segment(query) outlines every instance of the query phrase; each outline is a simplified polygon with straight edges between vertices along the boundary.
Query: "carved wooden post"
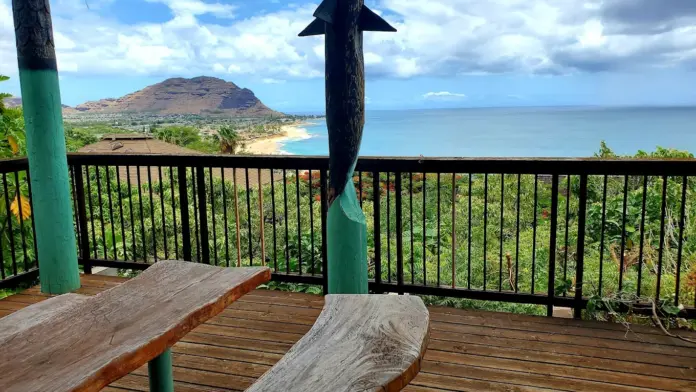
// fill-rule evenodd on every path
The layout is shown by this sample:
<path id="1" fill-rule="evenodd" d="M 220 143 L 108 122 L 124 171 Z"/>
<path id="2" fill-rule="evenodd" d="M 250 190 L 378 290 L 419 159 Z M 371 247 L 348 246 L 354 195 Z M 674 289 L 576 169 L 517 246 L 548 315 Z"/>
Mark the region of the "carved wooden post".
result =
<path id="1" fill-rule="evenodd" d="M 40 255 L 39 270 L 42 293 L 63 294 L 79 288 L 80 284 L 70 191 L 57 68 L 50 11 L 48 0 L 12 0 L 24 118 L 26 126 L 26 135 L 31 184 L 37 247 Z"/>
<path id="2" fill-rule="evenodd" d="M 324 0 L 313 15 L 317 18 L 299 36 L 305 36 L 325 34 L 326 113 L 329 137 L 330 169 L 329 177 L 327 231 L 328 269 L 328 293 L 368 293 L 367 270 L 367 239 L 365 219 L 357 199 L 352 177 L 357 160 L 363 131 L 365 106 L 364 91 L 363 31 L 397 31 L 365 6 L 363 0 Z"/>

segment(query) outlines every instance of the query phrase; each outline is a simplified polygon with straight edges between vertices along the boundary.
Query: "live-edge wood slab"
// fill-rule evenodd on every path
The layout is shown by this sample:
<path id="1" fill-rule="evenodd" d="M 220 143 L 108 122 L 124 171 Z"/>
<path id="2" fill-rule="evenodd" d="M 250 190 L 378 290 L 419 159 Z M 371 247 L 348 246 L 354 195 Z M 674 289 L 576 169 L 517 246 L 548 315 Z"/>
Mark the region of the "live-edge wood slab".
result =
<path id="1" fill-rule="evenodd" d="M 344 391 L 400 391 L 414 378 L 420 369 L 421 361 L 428 343 L 430 319 L 428 311 L 420 298 L 412 296 L 376 295 L 327 295 L 325 305 L 316 322 L 308 333 L 294 345 L 280 361 L 249 388 L 246 392 L 268 392 L 283 391 L 287 392 Z"/>
<path id="2" fill-rule="evenodd" d="M 259 285 L 270 280 L 270 271 L 267 267 L 222 268 L 188 262 L 172 261 L 159 261 L 135 278 L 92 297 L 71 294 L 55 297 L 23 309 L 0 320 L 0 391 L 12 392 L 47 391 L 97 391 L 151 360 L 178 341 L 192 329 L 221 312 L 234 301 Z"/>

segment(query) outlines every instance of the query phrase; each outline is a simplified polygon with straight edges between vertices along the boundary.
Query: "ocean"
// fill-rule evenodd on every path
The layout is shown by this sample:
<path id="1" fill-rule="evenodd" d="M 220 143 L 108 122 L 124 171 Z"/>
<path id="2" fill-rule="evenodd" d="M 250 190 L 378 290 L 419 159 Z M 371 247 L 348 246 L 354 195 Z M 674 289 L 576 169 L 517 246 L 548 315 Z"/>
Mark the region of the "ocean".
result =
<path id="1" fill-rule="evenodd" d="M 598 151 L 603 139 L 617 154 L 635 154 L 638 150 L 653 151 L 657 146 L 680 149 L 696 153 L 696 107 L 646 107 L 624 108 L 580 107 L 559 107 L 555 108 L 495 108 L 382 111 L 367 111 L 360 156 L 484 157 L 588 157 Z M 311 137 L 303 140 L 288 141 L 281 147 L 284 152 L 297 155 L 328 155 L 328 136 L 325 121 L 319 120 L 305 128 Z"/>

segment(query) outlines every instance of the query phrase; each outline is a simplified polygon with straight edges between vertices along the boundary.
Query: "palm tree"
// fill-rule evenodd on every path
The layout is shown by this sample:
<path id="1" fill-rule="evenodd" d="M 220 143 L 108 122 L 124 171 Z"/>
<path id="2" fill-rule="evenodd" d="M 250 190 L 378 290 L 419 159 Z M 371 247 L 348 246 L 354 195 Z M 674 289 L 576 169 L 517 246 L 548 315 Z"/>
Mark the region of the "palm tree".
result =
<path id="1" fill-rule="evenodd" d="M 222 126 L 218 133 L 220 141 L 220 146 L 221 152 L 225 153 L 234 154 L 241 140 L 239 133 L 231 127 L 227 126 Z"/>

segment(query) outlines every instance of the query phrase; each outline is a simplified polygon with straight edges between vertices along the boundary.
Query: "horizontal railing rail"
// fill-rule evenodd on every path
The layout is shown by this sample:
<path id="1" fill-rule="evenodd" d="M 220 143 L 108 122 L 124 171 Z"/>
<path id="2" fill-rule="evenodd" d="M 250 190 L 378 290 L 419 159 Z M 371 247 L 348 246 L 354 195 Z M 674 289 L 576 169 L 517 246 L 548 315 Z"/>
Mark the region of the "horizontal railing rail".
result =
<path id="1" fill-rule="evenodd" d="M 573 308 L 577 317 L 584 308 L 600 306 L 610 298 L 619 303 L 634 303 L 649 310 L 649 299 L 682 307 L 682 316 L 696 316 L 696 160 L 607 159 L 413 158 L 367 157 L 359 159 L 353 181 L 368 224 L 368 267 L 371 291 L 404 293 L 539 305 L 551 316 L 554 306 Z M 88 274 L 96 266 L 138 270 L 162 259 L 173 258 L 226 266 L 267 265 L 273 269 L 273 281 L 292 284 L 299 283 L 321 286 L 326 291 L 326 218 L 328 157 L 98 154 L 68 154 L 80 262 Z M 0 161 L 0 174 L 26 168 L 26 160 Z"/>

